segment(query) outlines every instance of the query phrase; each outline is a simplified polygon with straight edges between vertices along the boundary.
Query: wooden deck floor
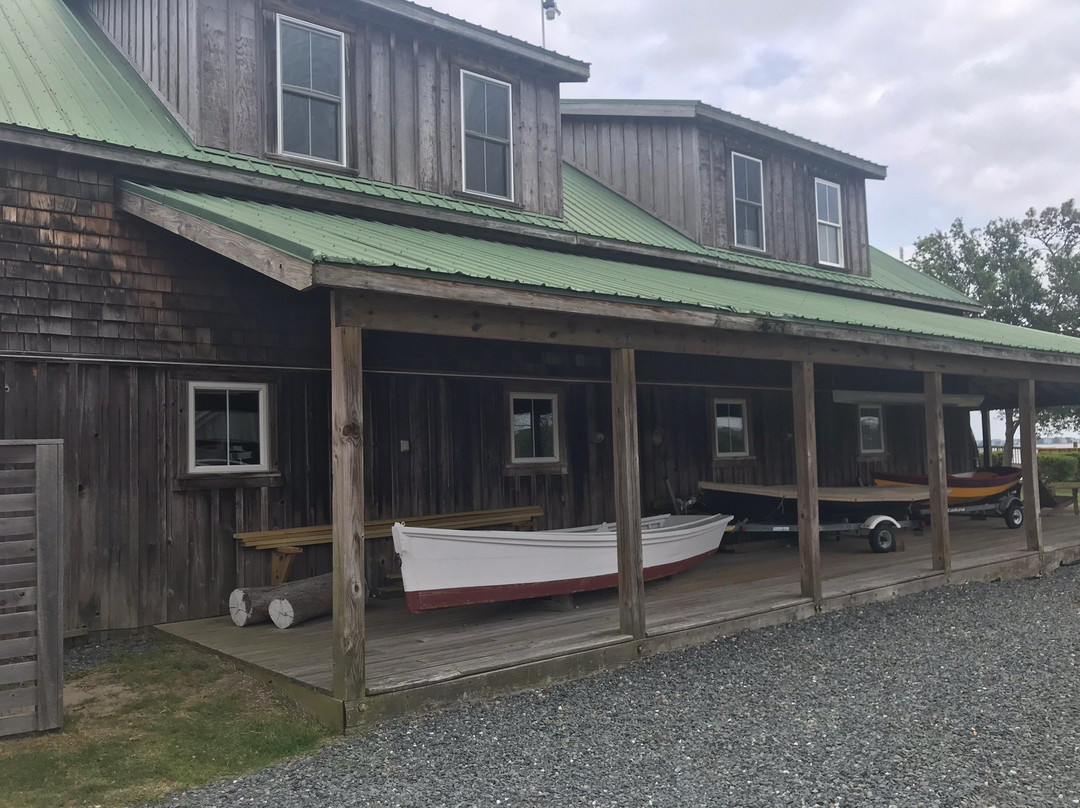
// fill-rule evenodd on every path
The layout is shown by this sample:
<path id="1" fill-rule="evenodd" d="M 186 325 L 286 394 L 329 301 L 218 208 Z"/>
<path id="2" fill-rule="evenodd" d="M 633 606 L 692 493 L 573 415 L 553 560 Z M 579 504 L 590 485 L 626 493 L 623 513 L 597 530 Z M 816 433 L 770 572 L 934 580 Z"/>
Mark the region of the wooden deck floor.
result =
<path id="1" fill-rule="evenodd" d="M 368 602 L 367 677 L 369 701 L 462 680 L 482 682 L 483 676 L 588 652 L 602 660 L 595 668 L 627 660 L 626 650 L 635 651 L 632 639 L 619 633 L 617 596 L 612 591 L 576 596 L 572 610 L 560 611 L 541 601 L 450 609 L 416 615 L 407 612 L 403 599 Z M 715 556 L 693 570 L 646 586 L 648 649 L 637 644 L 637 654 L 704 641 L 710 636 L 812 615 L 815 606 L 799 594 L 799 555 L 796 547 L 742 545 Z M 853 537 L 822 541 L 824 609 L 840 608 L 848 603 L 883 599 L 960 580 L 987 579 L 1037 573 L 1044 561 L 1026 549 L 1024 532 L 1007 530 L 1002 520 L 952 520 L 953 574 L 947 577 L 932 570 L 928 536 L 908 533 L 905 552 L 873 554 L 864 539 Z M 283 632 L 269 624 L 239 629 L 225 617 L 160 626 L 165 633 L 231 658 L 267 676 L 327 697 L 331 691 L 331 621 L 325 618 Z M 1060 509 L 1044 516 L 1047 553 L 1068 562 L 1080 556 L 1080 519 Z M 604 648 L 621 650 L 603 661 Z"/>

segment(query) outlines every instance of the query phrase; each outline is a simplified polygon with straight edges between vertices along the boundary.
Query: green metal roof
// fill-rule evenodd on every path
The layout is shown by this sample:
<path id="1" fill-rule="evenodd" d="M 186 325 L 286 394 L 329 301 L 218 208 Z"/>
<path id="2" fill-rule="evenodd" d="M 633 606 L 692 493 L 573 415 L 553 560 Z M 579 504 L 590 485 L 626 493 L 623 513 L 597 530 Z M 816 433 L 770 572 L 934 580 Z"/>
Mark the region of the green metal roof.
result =
<path id="1" fill-rule="evenodd" d="M 747 267 L 870 290 L 891 290 L 954 302 L 968 301 L 937 282 L 915 284 L 896 270 L 866 278 L 733 251 L 703 247 L 575 168 L 564 166 L 564 219 L 312 169 L 197 147 L 135 71 L 88 20 L 59 0 L 0 0 L 0 124 L 45 132 L 228 168 L 243 172 L 412 205 L 431 212 L 444 211 L 533 226 L 556 232 L 575 234 L 685 253 L 733 267 Z"/>
<path id="2" fill-rule="evenodd" d="M 973 305 L 979 304 L 959 291 L 876 248 L 870 247 L 871 271 L 874 280 L 885 287 L 893 290 L 930 298 L 935 298 Z"/>
<path id="3" fill-rule="evenodd" d="M 125 190 L 232 231 L 312 263 L 369 267 L 473 282 L 676 307 L 710 310 L 788 322 L 801 322 L 1032 351 L 1080 355 L 1080 339 L 974 318 L 677 270 L 666 269 L 488 241 L 457 235 L 251 201 L 124 183 Z"/>

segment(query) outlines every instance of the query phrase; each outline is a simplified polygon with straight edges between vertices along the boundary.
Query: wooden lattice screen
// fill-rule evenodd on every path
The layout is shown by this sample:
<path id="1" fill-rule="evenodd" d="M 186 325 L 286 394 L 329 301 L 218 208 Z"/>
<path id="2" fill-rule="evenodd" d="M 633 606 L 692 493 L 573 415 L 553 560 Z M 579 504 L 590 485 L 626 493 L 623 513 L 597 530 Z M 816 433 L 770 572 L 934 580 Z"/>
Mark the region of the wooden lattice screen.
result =
<path id="1" fill-rule="evenodd" d="M 62 722 L 62 624 L 61 545 L 62 527 L 63 449 L 61 441 L 0 441 L 0 736 L 58 728 Z"/>

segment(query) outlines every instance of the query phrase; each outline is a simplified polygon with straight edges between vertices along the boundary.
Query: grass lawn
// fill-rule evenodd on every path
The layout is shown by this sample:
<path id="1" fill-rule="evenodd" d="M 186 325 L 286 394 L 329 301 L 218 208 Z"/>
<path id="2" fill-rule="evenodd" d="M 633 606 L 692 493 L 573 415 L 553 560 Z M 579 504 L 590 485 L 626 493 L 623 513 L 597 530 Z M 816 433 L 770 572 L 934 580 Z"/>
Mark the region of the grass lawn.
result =
<path id="1" fill-rule="evenodd" d="M 0 740 L 0 808 L 27 808 L 69 806 L 123 806 L 159 798 L 168 792 L 239 775 L 318 748 L 328 736 L 328 731 L 260 683 L 218 659 L 176 644 L 154 644 L 147 650 L 120 652 L 88 669 L 67 674 L 65 685 L 65 721 L 62 731 Z"/>

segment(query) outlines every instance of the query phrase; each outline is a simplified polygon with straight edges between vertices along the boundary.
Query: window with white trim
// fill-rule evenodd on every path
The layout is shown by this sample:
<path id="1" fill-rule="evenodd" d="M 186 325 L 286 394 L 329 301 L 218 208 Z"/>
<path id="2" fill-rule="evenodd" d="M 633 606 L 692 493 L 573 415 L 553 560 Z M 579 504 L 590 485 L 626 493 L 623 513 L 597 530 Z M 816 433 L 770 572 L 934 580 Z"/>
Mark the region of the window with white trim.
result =
<path id="1" fill-rule="evenodd" d="M 732 152 L 732 170 L 734 213 L 734 242 L 736 246 L 765 251 L 762 164 L 761 160 Z"/>
<path id="2" fill-rule="evenodd" d="M 842 239 L 841 208 L 841 190 L 839 185 L 822 179 L 815 179 L 818 253 L 818 260 L 821 264 L 839 267 L 844 267 Z"/>
<path id="3" fill-rule="evenodd" d="M 880 454 L 885 452 L 885 445 L 883 419 L 883 407 L 879 405 L 858 405 L 859 450 L 861 454 Z"/>
<path id="4" fill-rule="evenodd" d="M 747 413 L 746 399 L 733 399 L 715 398 L 713 404 L 714 453 L 717 458 L 731 457 L 749 457 L 749 444 L 746 413 Z"/>
<path id="5" fill-rule="evenodd" d="M 558 396 L 554 394 L 515 393 L 510 395 L 511 461 L 517 463 L 559 462 L 559 431 Z"/>
<path id="6" fill-rule="evenodd" d="M 461 75 L 463 187 L 465 191 L 510 200 L 513 196 L 512 88 L 510 84 L 462 70 Z"/>
<path id="7" fill-rule="evenodd" d="M 278 152 L 285 155 L 302 157 L 342 165 L 346 164 L 345 133 L 345 37 L 343 33 L 277 14 Z"/>
<path id="8" fill-rule="evenodd" d="M 269 470 L 269 451 L 267 405 L 268 385 L 230 382 L 189 382 L 188 390 L 188 471 L 194 473 L 237 473 Z"/>

